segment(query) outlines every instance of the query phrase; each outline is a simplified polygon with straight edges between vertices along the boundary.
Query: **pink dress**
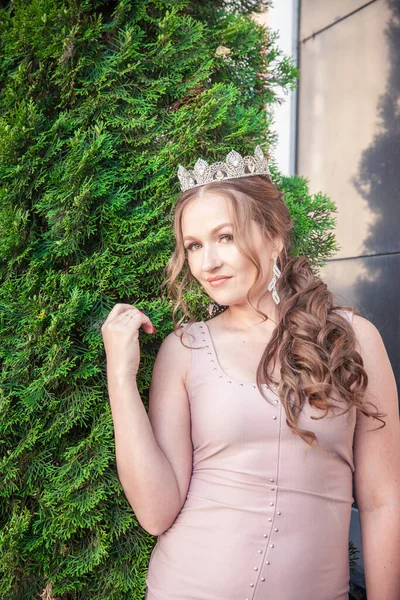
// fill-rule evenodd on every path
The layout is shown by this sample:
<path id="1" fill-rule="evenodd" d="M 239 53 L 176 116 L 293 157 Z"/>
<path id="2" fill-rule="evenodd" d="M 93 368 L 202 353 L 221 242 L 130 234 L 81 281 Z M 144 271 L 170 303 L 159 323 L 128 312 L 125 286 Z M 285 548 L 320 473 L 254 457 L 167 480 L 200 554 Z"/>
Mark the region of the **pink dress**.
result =
<path id="1" fill-rule="evenodd" d="M 189 383 L 193 452 L 193 471 L 185 503 L 171 527 L 159 536 L 151 555 L 146 582 L 146 600 L 348 600 L 349 582 L 349 530 L 352 502 L 352 476 L 354 472 L 352 445 L 356 422 L 356 407 L 342 416 L 330 412 L 321 420 L 311 420 L 312 415 L 319 417 L 324 413 L 305 403 L 298 426 L 315 432 L 320 445 L 328 447 L 329 452 L 311 448 L 288 428 L 285 412 L 276 393 L 265 386 L 268 401 L 260 393 L 254 383 L 238 380 L 226 374 L 220 366 L 207 323 L 202 321 L 193 324 L 189 330 L 195 337 L 191 345 L 203 347 L 193 351 Z M 342 412 L 346 406 L 331 399 L 340 408 L 337 412 Z M 351 311 L 342 311 L 351 322 Z"/>

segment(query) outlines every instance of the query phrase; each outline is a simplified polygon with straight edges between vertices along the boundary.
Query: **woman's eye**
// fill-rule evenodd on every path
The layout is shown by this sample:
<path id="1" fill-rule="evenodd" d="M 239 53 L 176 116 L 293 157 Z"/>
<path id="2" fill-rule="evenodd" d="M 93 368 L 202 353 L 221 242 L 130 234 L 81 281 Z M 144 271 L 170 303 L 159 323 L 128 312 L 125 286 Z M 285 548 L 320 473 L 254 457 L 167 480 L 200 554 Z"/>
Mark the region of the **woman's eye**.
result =
<path id="1" fill-rule="evenodd" d="M 196 245 L 197 245 L 197 243 L 194 243 L 190 244 L 187 248 L 187 250 L 192 250 L 192 247 Z"/>
<path id="2" fill-rule="evenodd" d="M 221 238 L 218 239 L 226 238 L 226 237 L 234 239 L 232 234 L 225 234 L 219 237 Z M 200 244 L 195 242 L 191 244 L 187 247 L 187 250 L 192 250 L 192 247 Z"/>

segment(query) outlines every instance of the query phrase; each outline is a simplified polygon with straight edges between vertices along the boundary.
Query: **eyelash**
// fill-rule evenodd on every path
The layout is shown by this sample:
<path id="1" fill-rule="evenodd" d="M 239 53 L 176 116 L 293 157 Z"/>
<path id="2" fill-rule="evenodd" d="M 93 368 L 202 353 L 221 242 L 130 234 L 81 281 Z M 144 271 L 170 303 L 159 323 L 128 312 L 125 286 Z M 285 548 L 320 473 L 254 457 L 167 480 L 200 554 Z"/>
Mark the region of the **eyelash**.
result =
<path id="1" fill-rule="evenodd" d="M 189 252 L 190 251 L 194 245 L 198 244 L 197 242 L 193 242 L 186 248 Z M 233 235 L 231 234 L 225 234 L 221 236 L 220 237 L 219 239 L 226 237 L 230 237 L 233 238 Z"/>

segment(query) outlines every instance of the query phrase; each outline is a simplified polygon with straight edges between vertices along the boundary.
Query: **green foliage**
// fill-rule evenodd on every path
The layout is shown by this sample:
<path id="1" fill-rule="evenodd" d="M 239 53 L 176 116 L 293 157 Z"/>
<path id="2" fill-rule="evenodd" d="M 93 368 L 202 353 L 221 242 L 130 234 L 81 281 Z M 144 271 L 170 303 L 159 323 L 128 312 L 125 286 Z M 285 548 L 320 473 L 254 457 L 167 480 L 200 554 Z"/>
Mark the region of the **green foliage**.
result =
<path id="1" fill-rule="evenodd" d="M 116 473 L 113 426 L 106 384 L 106 366 L 100 326 L 115 302 L 128 302 L 144 310 L 159 329 L 155 338 L 141 331 L 141 365 L 138 384 L 145 404 L 155 355 L 160 342 L 171 329 L 170 303 L 160 293 L 163 269 L 173 249 L 171 215 L 178 190 L 177 164 L 191 164 L 200 154 L 214 161 L 233 147 L 250 152 L 258 142 L 273 144 L 276 139 L 267 107 L 277 101 L 276 90 L 292 90 L 298 74 L 293 63 L 278 50 L 275 35 L 251 20 L 250 13 L 268 2 L 231 2 L 229 9 L 221 2 L 191 2 L 187 0 L 106 1 L 94 0 L 16 0 L 0 9 L 0 432 L 0 598 L 9 600 L 56 599 L 142 599 L 148 562 L 154 539 L 139 525 L 125 497 Z M 320 261 L 334 250 L 330 201 L 322 195 L 310 198 L 305 181 L 297 177 L 281 179 L 291 211 L 296 219 L 296 248 Z"/>
<path id="2" fill-rule="evenodd" d="M 326 263 L 327 259 L 335 254 L 338 249 L 335 239 L 334 230 L 336 223 L 336 218 L 331 214 L 337 211 L 336 204 L 321 192 L 311 196 L 307 188 L 307 179 L 299 175 L 291 177 L 282 177 L 276 174 L 273 178 L 279 187 L 284 190 L 285 201 L 289 208 L 294 224 L 292 233 L 293 249 L 292 254 L 296 256 L 308 256 L 315 272 Z"/>
<path id="3" fill-rule="evenodd" d="M 352 541 L 349 541 L 349 565 L 351 573 L 356 573 L 356 567 L 360 556 L 360 552 L 358 548 L 356 547 Z"/>

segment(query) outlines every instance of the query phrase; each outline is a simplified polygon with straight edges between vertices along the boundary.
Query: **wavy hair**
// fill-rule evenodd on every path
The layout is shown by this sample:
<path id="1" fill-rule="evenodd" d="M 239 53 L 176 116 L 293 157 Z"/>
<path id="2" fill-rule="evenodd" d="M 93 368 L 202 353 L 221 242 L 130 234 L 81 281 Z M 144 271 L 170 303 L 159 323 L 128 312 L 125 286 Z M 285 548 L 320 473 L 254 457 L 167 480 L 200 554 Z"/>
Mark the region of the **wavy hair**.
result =
<path id="1" fill-rule="evenodd" d="M 232 209 L 233 236 L 236 244 L 245 257 L 255 265 L 257 273 L 254 283 L 247 293 L 247 300 L 258 315 L 265 319 L 269 318 L 251 302 L 251 292 L 257 293 L 262 280 L 262 266 L 252 240 L 250 226 L 253 219 L 269 240 L 279 238 L 284 244 L 277 261 L 282 274 L 275 285 L 281 300 L 277 307 L 278 323 L 264 352 L 257 369 L 257 387 L 263 395 L 262 384 L 277 384 L 280 398 L 286 414 L 286 424 L 311 447 L 317 440 L 315 433 L 298 427 L 297 423 L 299 415 L 307 398 L 310 405 L 325 412 L 319 417 L 311 416 L 311 420 L 325 417 L 329 410 L 337 407 L 329 403 L 329 399 L 336 391 L 345 407 L 343 415 L 355 406 L 366 416 L 375 418 L 386 424 L 380 417 L 388 415 L 377 411 L 377 407 L 365 399 L 368 382 L 368 377 L 361 355 L 356 349 L 356 337 L 351 323 L 336 310 L 349 310 L 357 312 L 353 307 L 335 306 L 333 295 L 315 271 L 309 259 L 305 256 L 295 257 L 291 255 L 292 246 L 291 233 L 294 224 L 282 193 L 267 176 L 260 175 L 212 182 L 200 187 L 187 190 L 178 197 L 174 211 L 174 222 L 175 248 L 165 268 L 166 278 L 163 284 L 174 305 L 172 311 L 173 331 L 182 338 L 184 320 L 188 328 L 196 320 L 189 310 L 183 295 L 196 281 L 190 271 L 186 258 L 181 224 L 183 211 L 191 200 L 211 191 L 219 192 L 229 199 Z M 277 382 L 269 375 L 269 367 L 273 362 L 272 373 L 276 362 L 277 355 L 281 364 L 281 381 Z M 270 292 L 264 290 L 258 301 Z M 183 316 L 177 319 L 178 310 Z M 375 410 L 371 411 L 366 405 L 372 406 Z"/>

